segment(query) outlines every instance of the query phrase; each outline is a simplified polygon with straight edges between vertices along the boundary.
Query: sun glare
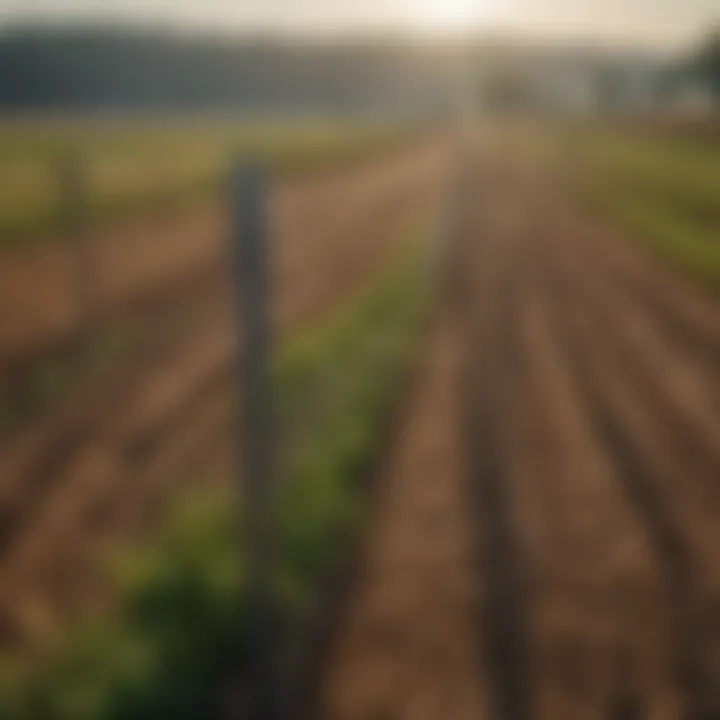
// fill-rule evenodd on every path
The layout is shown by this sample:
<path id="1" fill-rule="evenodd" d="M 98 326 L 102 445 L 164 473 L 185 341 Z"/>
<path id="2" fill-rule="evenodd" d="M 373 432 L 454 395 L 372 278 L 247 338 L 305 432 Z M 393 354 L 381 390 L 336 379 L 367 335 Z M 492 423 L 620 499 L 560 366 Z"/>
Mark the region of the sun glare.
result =
<path id="1" fill-rule="evenodd" d="M 419 23 L 423 26 L 431 29 L 450 30 L 456 31 L 465 29 L 472 25 L 478 18 L 486 0 L 415 0 Z"/>

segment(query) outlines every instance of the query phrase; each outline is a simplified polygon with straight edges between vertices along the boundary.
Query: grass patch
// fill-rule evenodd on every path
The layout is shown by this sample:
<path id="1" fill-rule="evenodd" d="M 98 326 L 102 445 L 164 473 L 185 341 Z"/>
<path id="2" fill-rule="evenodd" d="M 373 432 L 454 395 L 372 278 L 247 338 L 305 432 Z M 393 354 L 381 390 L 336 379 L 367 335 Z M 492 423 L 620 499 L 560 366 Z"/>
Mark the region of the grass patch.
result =
<path id="1" fill-rule="evenodd" d="M 599 186 L 585 185 L 586 196 L 590 205 L 628 230 L 651 249 L 672 263 L 682 268 L 694 277 L 712 286 L 720 287 L 720 238 L 718 232 L 658 202 L 644 201 L 635 196 L 618 192 L 617 186 L 611 190 L 607 184 L 603 183 Z"/>
<path id="2" fill-rule="evenodd" d="M 0 127 L 0 247 L 26 244 L 62 229 L 64 224 L 63 163 L 68 156 L 74 156 L 83 167 L 85 194 L 82 222 L 87 225 L 99 225 L 209 196 L 218 190 L 234 158 L 248 156 L 260 157 L 275 171 L 283 173 L 301 172 L 349 161 L 408 139 L 419 131 L 390 125 L 332 125 L 320 123 L 299 123 L 292 126 L 249 126 L 215 125 L 161 128 L 150 126 L 120 130 L 91 128 L 84 134 L 74 125 L 28 129 Z"/>
<path id="3" fill-rule="evenodd" d="M 246 658 L 247 623 L 244 557 L 231 497 L 206 491 L 181 501 L 152 545 L 131 551 L 120 564 L 118 610 L 114 616 L 76 627 L 32 672 L 9 665 L 1 674 L 0 717 L 18 720 L 120 720 L 144 718 L 204 718 L 218 695 L 218 683 L 229 668 L 241 668 Z M 362 485 L 381 439 L 429 299 L 428 246 L 415 243 L 388 272 L 325 324 L 287 347 L 281 354 L 275 375 L 280 418 L 284 441 L 278 508 L 280 562 L 277 576 L 278 600 L 288 637 L 303 624 L 321 580 L 342 551 L 344 538 L 361 516 Z"/>
<path id="4" fill-rule="evenodd" d="M 714 286 L 720 286 L 720 146 L 711 142 L 703 143 L 699 140 L 671 138 L 597 130 L 593 132 L 582 132 L 571 139 L 574 162 L 572 175 L 574 185 L 591 207 L 626 228 L 653 250 L 698 278 Z"/>
<path id="5" fill-rule="evenodd" d="M 0 399 L 0 438 L 24 422 L 30 422 L 39 414 L 71 395 L 81 385 L 95 380 L 109 367 L 127 357 L 144 341 L 150 342 L 149 331 L 142 333 L 138 328 L 124 326 L 112 330 L 102 331 L 85 346 L 80 338 L 62 349 L 59 354 L 50 354 L 29 365 L 22 362 L 22 371 L 12 370 L 7 373 L 6 386 Z"/>
<path id="6" fill-rule="evenodd" d="M 608 184 L 623 183 L 623 191 L 630 191 L 689 215 L 705 216 L 720 221 L 720 149 L 710 146 L 704 148 L 655 139 L 630 138 L 623 136 L 600 136 L 596 141 L 588 144 L 585 150 L 586 163 Z"/>

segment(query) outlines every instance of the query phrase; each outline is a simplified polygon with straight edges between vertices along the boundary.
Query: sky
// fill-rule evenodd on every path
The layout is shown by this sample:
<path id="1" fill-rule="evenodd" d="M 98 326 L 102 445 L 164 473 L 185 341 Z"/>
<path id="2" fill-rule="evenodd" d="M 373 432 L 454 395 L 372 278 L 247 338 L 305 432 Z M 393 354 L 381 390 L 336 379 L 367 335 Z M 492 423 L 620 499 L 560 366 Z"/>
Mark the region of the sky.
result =
<path id="1" fill-rule="evenodd" d="M 342 32 L 380 31 L 387 30 L 425 34 L 458 35 L 472 28 L 533 37 L 677 47 L 693 41 L 711 25 L 720 22 L 720 0 L 162 0 L 0 0 L 0 24 L 31 21 L 68 22 L 79 20 L 149 24 L 163 26 L 246 31 L 336 35 Z"/>

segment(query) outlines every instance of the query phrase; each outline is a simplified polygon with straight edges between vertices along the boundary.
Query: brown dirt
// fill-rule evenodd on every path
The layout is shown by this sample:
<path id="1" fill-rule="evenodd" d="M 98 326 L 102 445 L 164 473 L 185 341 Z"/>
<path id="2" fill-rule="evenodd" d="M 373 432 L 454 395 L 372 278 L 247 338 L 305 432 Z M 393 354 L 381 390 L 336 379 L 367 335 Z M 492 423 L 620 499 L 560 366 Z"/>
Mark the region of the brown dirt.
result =
<path id="1" fill-rule="evenodd" d="M 219 292 L 171 342 L 162 343 L 140 361 L 133 357 L 108 378 L 88 388 L 5 442 L 1 463 L 3 516 L 12 521 L 5 529 L 0 571 L 6 624 L 19 639 L 40 641 L 59 619 L 92 604 L 104 590 L 97 580 L 98 557 L 120 541 L 151 525 L 176 484 L 183 482 L 192 468 L 200 481 L 218 465 L 214 455 L 228 456 L 219 439 L 229 439 L 232 387 L 229 382 L 233 359 L 232 304 L 228 285 L 226 291 Z M 362 287 L 418 224 L 432 217 L 438 199 L 447 152 L 440 143 L 352 171 L 342 183 L 336 173 L 321 192 L 318 179 L 307 189 L 308 205 L 299 201 L 297 187 L 277 221 L 277 319 L 282 334 L 299 327 Z M 215 283 L 227 283 L 227 270 Z"/>
<path id="2" fill-rule="evenodd" d="M 329 665 L 324 693 L 329 717 L 425 717 L 462 716 L 554 720 L 585 718 L 715 718 L 720 714 L 720 491 L 720 367 L 717 362 L 720 336 L 720 298 L 653 257 L 631 239 L 582 213 L 550 170 L 529 156 L 513 154 L 512 144 L 484 143 L 474 184 L 472 223 L 466 224 L 457 285 L 462 299 L 452 322 L 461 360 L 441 365 L 448 335 L 434 335 L 423 364 L 460 377 L 463 425 L 454 425 L 448 405 L 437 405 L 439 381 L 429 374 L 388 468 L 381 475 L 384 500 L 368 529 L 368 567 Z M 472 583 L 479 591 L 478 615 L 472 620 L 452 590 L 467 586 L 467 508 L 474 512 L 475 560 Z M 480 660 L 459 652 L 458 635 L 480 638 Z M 463 679 L 450 697 L 444 696 L 450 673 Z M 454 517 L 427 532 L 425 517 Z M 436 648 L 426 675 L 424 648 Z M 465 497 L 460 493 L 457 472 L 464 473 Z"/>
<path id="3" fill-rule="evenodd" d="M 88 232 L 94 248 L 96 311 L 101 314 L 114 314 L 129 306 L 136 307 L 167 294 L 181 294 L 189 278 L 216 266 L 227 236 L 228 214 L 216 198 L 162 211 L 154 215 L 111 224 Z M 3 363 L 45 352 L 79 331 L 86 320 L 76 287 L 76 255 L 73 238 L 59 237 L 29 248 L 4 250 L 0 267 L 0 359 Z M 403 162 L 411 153 L 407 148 L 391 152 L 396 157 L 377 157 L 344 171 L 338 170 L 280 181 L 272 201 L 279 235 L 286 236 L 288 228 L 317 226 L 332 232 L 352 218 L 354 205 L 392 185 L 403 172 Z"/>
<path id="4" fill-rule="evenodd" d="M 456 382 L 459 358 L 459 330 L 446 309 L 437 324 L 419 371 L 415 393 L 408 403 L 408 421 L 380 477 L 379 510 L 369 529 L 359 593 L 353 598 L 341 639 L 333 650 L 326 679 L 327 694 L 323 701 L 323 717 L 334 718 L 475 718 L 483 716 L 483 695 L 478 680 L 473 618 L 476 592 L 472 567 L 471 519 L 464 504 L 462 456 L 458 442 L 459 398 Z"/>
<path id="5" fill-rule="evenodd" d="M 460 301 L 440 311 L 409 406 L 407 423 L 380 474 L 377 510 L 369 525 L 363 572 L 327 665 L 322 691 L 323 714 L 332 718 L 488 717 L 544 720 L 717 718 L 720 714 L 720 435 L 720 299 L 656 259 L 626 237 L 581 213 L 539 156 L 513 154 L 513 144 L 487 142 L 470 186 L 452 284 Z M 196 471 L 228 472 L 227 319 L 208 308 L 198 319 L 199 328 L 137 369 L 111 403 L 87 400 L 78 423 L 81 437 L 44 478 L 48 487 L 0 563 L 9 619 L 30 638 L 41 636 L 67 609 L 92 606 L 101 595 L 94 545 L 105 548 L 151 524 L 171 489 Z M 283 327 L 295 326 L 358 286 L 381 264 L 389 243 L 421 210 L 436 211 L 441 160 L 417 157 L 384 184 L 370 174 L 350 205 L 324 206 L 306 216 L 300 243 L 280 232 L 278 316 Z M 12 453 L 1 460 L 19 479 L 33 456 L 32 442 L 22 449 L 25 466 Z M 312 217 L 334 229 L 314 234 Z M 355 230 L 356 214 L 362 207 L 368 220 Z"/>
<path id="6" fill-rule="evenodd" d="M 529 699 L 520 716 L 548 718 L 607 717 L 679 717 L 717 711 L 716 589 L 720 571 L 712 481 L 720 477 L 720 442 L 717 399 L 717 366 L 713 373 L 704 349 L 715 341 L 718 301 L 607 230 L 601 230 L 571 207 L 551 178 L 530 167 L 519 173 L 516 167 L 504 172 L 505 203 L 515 202 L 516 215 L 509 229 L 499 211 L 486 203 L 485 231 L 486 263 L 501 261 L 483 309 L 501 329 L 477 347 L 476 357 L 500 355 L 498 368 L 480 373 L 475 384 L 495 387 L 499 412 L 487 420 L 504 448 L 490 481 L 504 489 L 507 545 L 519 547 L 518 582 L 509 588 L 520 596 L 512 605 L 517 631 L 489 651 L 491 664 L 513 652 L 515 671 L 499 677 L 499 697 L 507 696 L 520 675 Z M 488 627 L 502 619 L 502 608 L 484 617 Z M 703 338 L 703 343 L 686 343 L 688 331 Z M 492 567 L 485 567 L 486 584 L 494 582 Z M 478 391 L 476 403 L 487 405 L 487 396 Z"/>

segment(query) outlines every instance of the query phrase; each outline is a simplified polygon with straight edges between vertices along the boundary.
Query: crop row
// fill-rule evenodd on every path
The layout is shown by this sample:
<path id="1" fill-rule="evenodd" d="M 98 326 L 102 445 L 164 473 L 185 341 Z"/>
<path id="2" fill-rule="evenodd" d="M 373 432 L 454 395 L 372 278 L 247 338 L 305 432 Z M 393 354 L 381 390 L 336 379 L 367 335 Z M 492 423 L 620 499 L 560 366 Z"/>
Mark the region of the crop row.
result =
<path id="1" fill-rule="evenodd" d="M 92 718 L 96 720 L 147 717 L 202 717 L 219 699 L 229 671 L 240 676 L 247 662 L 247 588 L 243 568 L 246 562 L 235 502 L 230 494 L 205 489 L 181 500 L 151 544 L 128 552 L 115 566 L 117 593 L 116 612 L 74 628 L 43 657 L 21 668 L 18 662 L 7 662 L 0 676 L 0 717 L 53 720 Z M 342 550 L 361 516 L 363 483 L 384 434 L 403 374 L 412 358 L 413 339 L 419 330 L 431 287 L 426 243 L 413 243 L 383 276 L 329 320 L 281 351 L 275 379 L 282 452 L 277 500 L 278 556 L 276 583 L 284 649 L 297 644 L 298 629 L 307 624 L 320 588 L 334 565 L 342 561 Z"/>
<path id="2" fill-rule="evenodd" d="M 75 125 L 39 126 L 26 129 L 0 126 L 0 246 L 21 244 L 64 229 L 68 222 L 79 221 L 69 213 L 82 213 L 82 223 L 102 223 L 196 199 L 215 191 L 234 158 L 251 156 L 261 158 L 278 170 L 290 172 L 330 165 L 366 155 L 370 150 L 383 148 L 407 135 L 407 129 L 389 125 L 333 126 L 317 122 L 290 127 L 254 125 L 245 126 L 202 124 L 159 129 L 150 124 L 121 129 L 115 127 L 89 126 L 84 133 Z M 82 207 L 67 209 L 81 183 Z"/>
<path id="3" fill-rule="evenodd" d="M 716 143 L 642 136 L 635 133 L 605 131 L 585 134 L 576 139 L 573 147 L 581 180 L 580 186 L 591 205 L 620 223 L 657 251 L 692 274 L 712 284 L 720 284 L 720 170 L 720 150 Z"/>

